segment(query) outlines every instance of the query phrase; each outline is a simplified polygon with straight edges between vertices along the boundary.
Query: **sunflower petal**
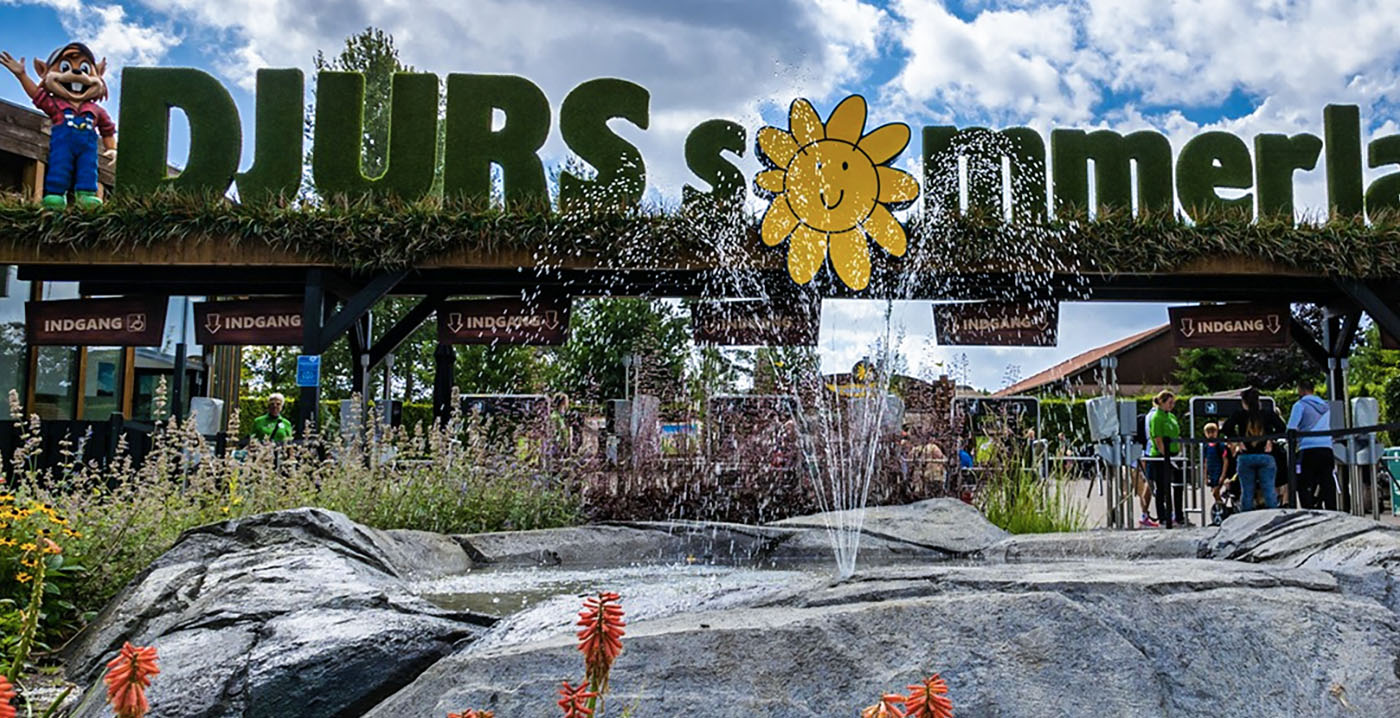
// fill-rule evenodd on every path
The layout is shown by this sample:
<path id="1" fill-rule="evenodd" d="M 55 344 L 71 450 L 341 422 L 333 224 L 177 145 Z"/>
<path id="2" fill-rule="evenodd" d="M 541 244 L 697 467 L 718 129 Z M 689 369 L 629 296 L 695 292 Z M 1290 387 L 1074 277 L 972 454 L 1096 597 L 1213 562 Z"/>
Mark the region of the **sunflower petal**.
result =
<path id="1" fill-rule="evenodd" d="M 914 177 L 905 171 L 885 166 L 877 166 L 877 172 L 879 187 L 878 202 L 900 204 L 910 202 L 918 197 L 920 189 L 918 184 Z"/>
<path id="2" fill-rule="evenodd" d="M 807 100 L 799 98 L 793 101 L 790 109 L 789 126 L 797 145 L 800 147 L 825 138 L 825 130 L 818 114 Z"/>
<path id="3" fill-rule="evenodd" d="M 792 135 L 788 132 L 775 127 L 763 127 L 758 131 L 757 140 L 759 151 L 775 166 L 781 168 L 787 167 L 798 150 L 798 146 Z"/>
<path id="4" fill-rule="evenodd" d="M 826 259 L 828 238 L 826 234 L 804 224 L 798 226 L 792 234 L 788 252 L 788 267 L 791 278 L 799 284 L 806 284 L 811 281 Z"/>
<path id="5" fill-rule="evenodd" d="M 903 256 L 907 248 L 907 236 L 902 226 L 885 206 L 877 204 L 871 214 L 863 223 L 864 230 L 877 244 L 896 257 Z"/>
<path id="6" fill-rule="evenodd" d="M 800 222 L 792 211 L 785 197 L 777 197 L 771 203 L 763 219 L 761 227 L 761 236 L 765 244 L 769 246 L 775 246 L 779 244 L 789 236 Z"/>
<path id="7" fill-rule="evenodd" d="M 877 128 L 861 138 L 856 145 L 868 155 L 873 163 L 877 165 L 884 164 L 901 153 L 908 144 L 910 139 L 910 131 L 907 125 L 900 123 L 890 123 Z"/>
<path id="8" fill-rule="evenodd" d="M 754 179 L 755 187 L 761 190 L 775 194 L 781 194 L 784 190 L 786 170 L 781 169 L 765 170 L 757 174 Z"/>
<path id="9" fill-rule="evenodd" d="M 857 229 L 832 234 L 830 239 L 831 245 L 830 249 L 832 262 L 837 274 L 848 287 L 855 290 L 862 290 L 868 285 L 871 274 L 871 267 L 868 247 L 864 232 Z"/>
<path id="10" fill-rule="evenodd" d="M 847 141 L 853 144 L 857 143 L 860 139 L 864 129 L 867 111 L 866 103 L 863 97 L 859 95 L 851 95 L 840 102 L 832 112 L 825 126 L 827 138 Z"/>

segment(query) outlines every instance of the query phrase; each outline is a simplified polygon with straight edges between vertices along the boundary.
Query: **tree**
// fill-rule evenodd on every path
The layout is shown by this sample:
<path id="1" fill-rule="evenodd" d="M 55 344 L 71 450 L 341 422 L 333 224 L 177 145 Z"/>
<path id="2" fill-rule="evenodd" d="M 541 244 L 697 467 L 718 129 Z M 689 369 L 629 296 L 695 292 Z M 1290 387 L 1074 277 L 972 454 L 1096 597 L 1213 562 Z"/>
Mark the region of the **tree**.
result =
<path id="1" fill-rule="evenodd" d="M 801 393 L 816 384 L 820 378 L 820 356 L 814 347 L 764 347 L 755 351 L 753 376 L 754 394 L 765 395 Z"/>
<path id="2" fill-rule="evenodd" d="M 576 399 L 603 400 L 623 397 L 625 391 L 623 358 L 630 355 L 641 359 L 645 391 L 653 391 L 672 399 L 681 389 L 690 346 L 689 320 L 674 304 L 658 300 L 631 298 L 575 299 L 571 311 L 569 340 L 558 349 L 548 372 L 549 385 L 566 392 Z"/>
<path id="3" fill-rule="evenodd" d="M 494 346 L 477 345 L 456 347 L 454 382 L 463 394 L 506 394 L 537 393 L 542 391 L 545 367 L 536 348 L 527 346 Z"/>
<path id="4" fill-rule="evenodd" d="M 1185 395 L 1207 395 L 1217 392 L 1240 388 L 1245 383 L 1245 376 L 1238 368 L 1239 357 L 1235 350 L 1211 348 L 1182 349 L 1176 356 L 1177 369 L 1173 376 L 1181 386 L 1181 393 Z"/>

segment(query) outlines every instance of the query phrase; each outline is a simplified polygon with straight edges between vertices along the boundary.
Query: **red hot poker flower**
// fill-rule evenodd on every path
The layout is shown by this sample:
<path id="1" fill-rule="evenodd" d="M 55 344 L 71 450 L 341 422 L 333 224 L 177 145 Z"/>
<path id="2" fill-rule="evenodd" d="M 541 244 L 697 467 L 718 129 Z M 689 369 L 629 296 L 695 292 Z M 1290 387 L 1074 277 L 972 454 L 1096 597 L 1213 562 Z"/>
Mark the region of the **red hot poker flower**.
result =
<path id="1" fill-rule="evenodd" d="M 0 718 L 16 718 L 17 714 L 15 707 L 12 705 L 12 701 L 16 696 L 16 692 L 12 686 L 4 676 L 0 676 Z"/>
<path id="2" fill-rule="evenodd" d="M 936 673 L 920 684 L 906 686 L 911 691 L 905 703 L 908 718 L 953 718 L 953 708 L 951 700 L 947 697 L 948 687 L 945 681 Z"/>
<path id="3" fill-rule="evenodd" d="M 905 713 L 898 705 L 907 701 L 906 697 L 898 694 L 889 693 L 883 695 L 878 703 L 865 708 L 861 713 L 861 718 L 905 718 Z"/>
<path id="4" fill-rule="evenodd" d="M 597 693 L 587 690 L 588 686 L 585 682 L 576 687 L 572 687 L 568 681 L 564 681 L 559 692 L 561 699 L 556 703 L 563 709 L 563 718 L 592 718 L 594 711 L 589 705 L 589 700 L 596 697 Z"/>
<path id="5" fill-rule="evenodd" d="M 446 718 L 494 718 L 494 711 L 480 711 L 473 709 L 468 709 L 462 713 L 449 713 Z"/>
<path id="6" fill-rule="evenodd" d="M 622 650 L 621 638 L 624 634 L 623 628 L 626 624 L 622 620 L 624 613 L 619 603 L 620 595 L 614 592 L 603 592 L 595 597 L 591 596 L 584 600 L 584 608 L 579 614 L 578 649 L 584 654 L 587 682 L 599 692 L 605 691 L 611 666 Z"/>
<path id="7" fill-rule="evenodd" d="M 136 647 L 127 641 L 122 648 L 118 656 L 108 663 L 108 671 L 104 679 L 107 686 L 108 700 L 112 705 L 117 718 L 143 718 L 149 709 L 144 690 L 150 685 L 151 677 L 159 673 L 156 663 L 157 653 L 154 647 Z"/>

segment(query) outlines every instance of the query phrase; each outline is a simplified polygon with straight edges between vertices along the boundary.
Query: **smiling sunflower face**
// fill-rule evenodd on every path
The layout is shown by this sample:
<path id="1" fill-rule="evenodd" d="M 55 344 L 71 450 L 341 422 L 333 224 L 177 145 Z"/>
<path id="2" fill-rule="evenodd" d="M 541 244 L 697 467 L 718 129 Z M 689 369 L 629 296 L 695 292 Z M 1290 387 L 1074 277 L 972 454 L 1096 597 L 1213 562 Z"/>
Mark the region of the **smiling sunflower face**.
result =
<path id="1" fill-rule="evenodd" d="M 865 134 L 866 106 L 863 97 L 853 95 L 840 102 L 824 124 L 810 103 L 800 98 L 792 103 L 788 131 L 766 126 L 757 133 L 758 154 L 771 168 L 754 177 L 758 191 L 772 200 L 762 222 L 761 235 L 766 245 L 776 246 L 788 239 L 788 269 L 793 280 L 804 285 L 812 280 L 830 253 L 834 270 L 846 285 L 859 291 L 867 286 L 872 275 L 867 236 L 895 257 L 904 255 L 907 247 L 906 232 L 889 210 L 906 206 L 918 196 L 919 188 L 912 175 L 887 165 L 905 149 L 911 136 L 907 125 L 892 122 Z"/>

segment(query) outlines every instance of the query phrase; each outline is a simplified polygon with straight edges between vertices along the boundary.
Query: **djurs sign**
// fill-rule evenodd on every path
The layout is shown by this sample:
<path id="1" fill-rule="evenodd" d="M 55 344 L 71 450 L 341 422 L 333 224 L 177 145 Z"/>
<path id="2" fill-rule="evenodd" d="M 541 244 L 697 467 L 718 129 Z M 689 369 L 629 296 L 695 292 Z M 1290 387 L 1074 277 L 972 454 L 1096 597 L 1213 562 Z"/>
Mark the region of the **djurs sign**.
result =
<path id="1" fill-rule="evenodd" d="M 393 81 L 387 171 L 367 178 L 359 167 L 364 80 L 359 73 L 321 72 L 316 81 L 310 183 L 324 196 L 421 198 L 430 191 L 440 159 L 444 193 L 450 197 L 486 199 L 492 195 L 492 165 L 499 166 L 507 202 L 546 200 L 546 172 L 539 151 L 555 129 L 572 152 L 597 171 L 587 178 L 565 170 L 560 177 L 560 199 L 565 205 L 598 196 L 612 205 L 640 202 L 646 182 L 646 165 L 639 150 L 608 126 L 617 119 L 647 130 L 651 98 L 645 87 L 620 79 L 592 79 L 572 89 L 558 105 L 557 119 L 540 87 L 520 76 L 453 74 L 446 76 L 443 155 L 438 158 L 439 80 L 433 73 L 398 74 Z M 1293 213 L 1293 173 L 1324 167 L 1331 211 L 1350 216 L 1400 207 L 1400 170 L 1364 184 L 1363 168 L 1400 167 L 1400 135 L 1381 137 L 1364 146 L 1358 107 L 1333 104 L 1323 110 L 1323 134 L 1260 134 L 1251 141 L 1216 130 L 1192 138 L 1175 155 L 1166 135 L 1148 129 L 1130 133 L 1057 129 L 1047 138 L 1027 127 L 997 131 L 932 125 L 921 130 L 926 208 L 957 210 L 958 186 L 930 189 L 928 179 L 960 161 L 1000 168 L 1007 157 L 1016 190 L 1013 218 L 1033 221 L 1052 207 L 1086 207 L 1092 194 L 1099 208 L 1129 208 L 1135 193 L 1137 208 L 1170 212 L 1179 204 L 1191 217 L 1222 208 L 1286 217 Z M 149 193 L 163 188 L 222 194 L 234 183 L 244 203 L 294 195 L 301 185 L 305 120 L 303 73 L 294 69 L 264 69 L 257 73 L 255 136 L 251 167 L 238 173 L 244 138 L 237 109 L 224 85 L 198 69 L 137 67 L 122 71 L 117 185 L 120 192 Z M 750 143 L 745 127 L 719 118 L 700 123 L 688 134 L 684 150 L 688 167 L 707 190 L 686 186 L 686 199 L 707 195 L 723 200 L 737 196 L 748 182 L 726 153 L 742 157 Z M 189 158 L 180 175 L 167 174 L 169 114 L 174 107 L 186 114 L 190 127 Z M 999 206 L 1002 182 L 969 172 L 968 204 Z M 778 196 L 795 178 L 792 173 L 756 178 L 759 192 Z M 803 139 L 822 139 L 836 130 L 791 126 L 799 156 Z M 799 169 L 801 157 L 774 160 L 760 142 L 759 155 L 772 170 L 788 159 Z M 907 205 L 920 188 L 916 185 L 896 191 L 895 207 Z M 880 152 L 903 152 L 896 133 L 887 133 Z M 863 145 L 864 102 L 853 136 Z M 893 155 L 872 160 L 872 172 L 892 160 Z M 969 142 L 979 134 L 1002 142 Z M 799 224 L 822 225 L 799 215 Z"/>

